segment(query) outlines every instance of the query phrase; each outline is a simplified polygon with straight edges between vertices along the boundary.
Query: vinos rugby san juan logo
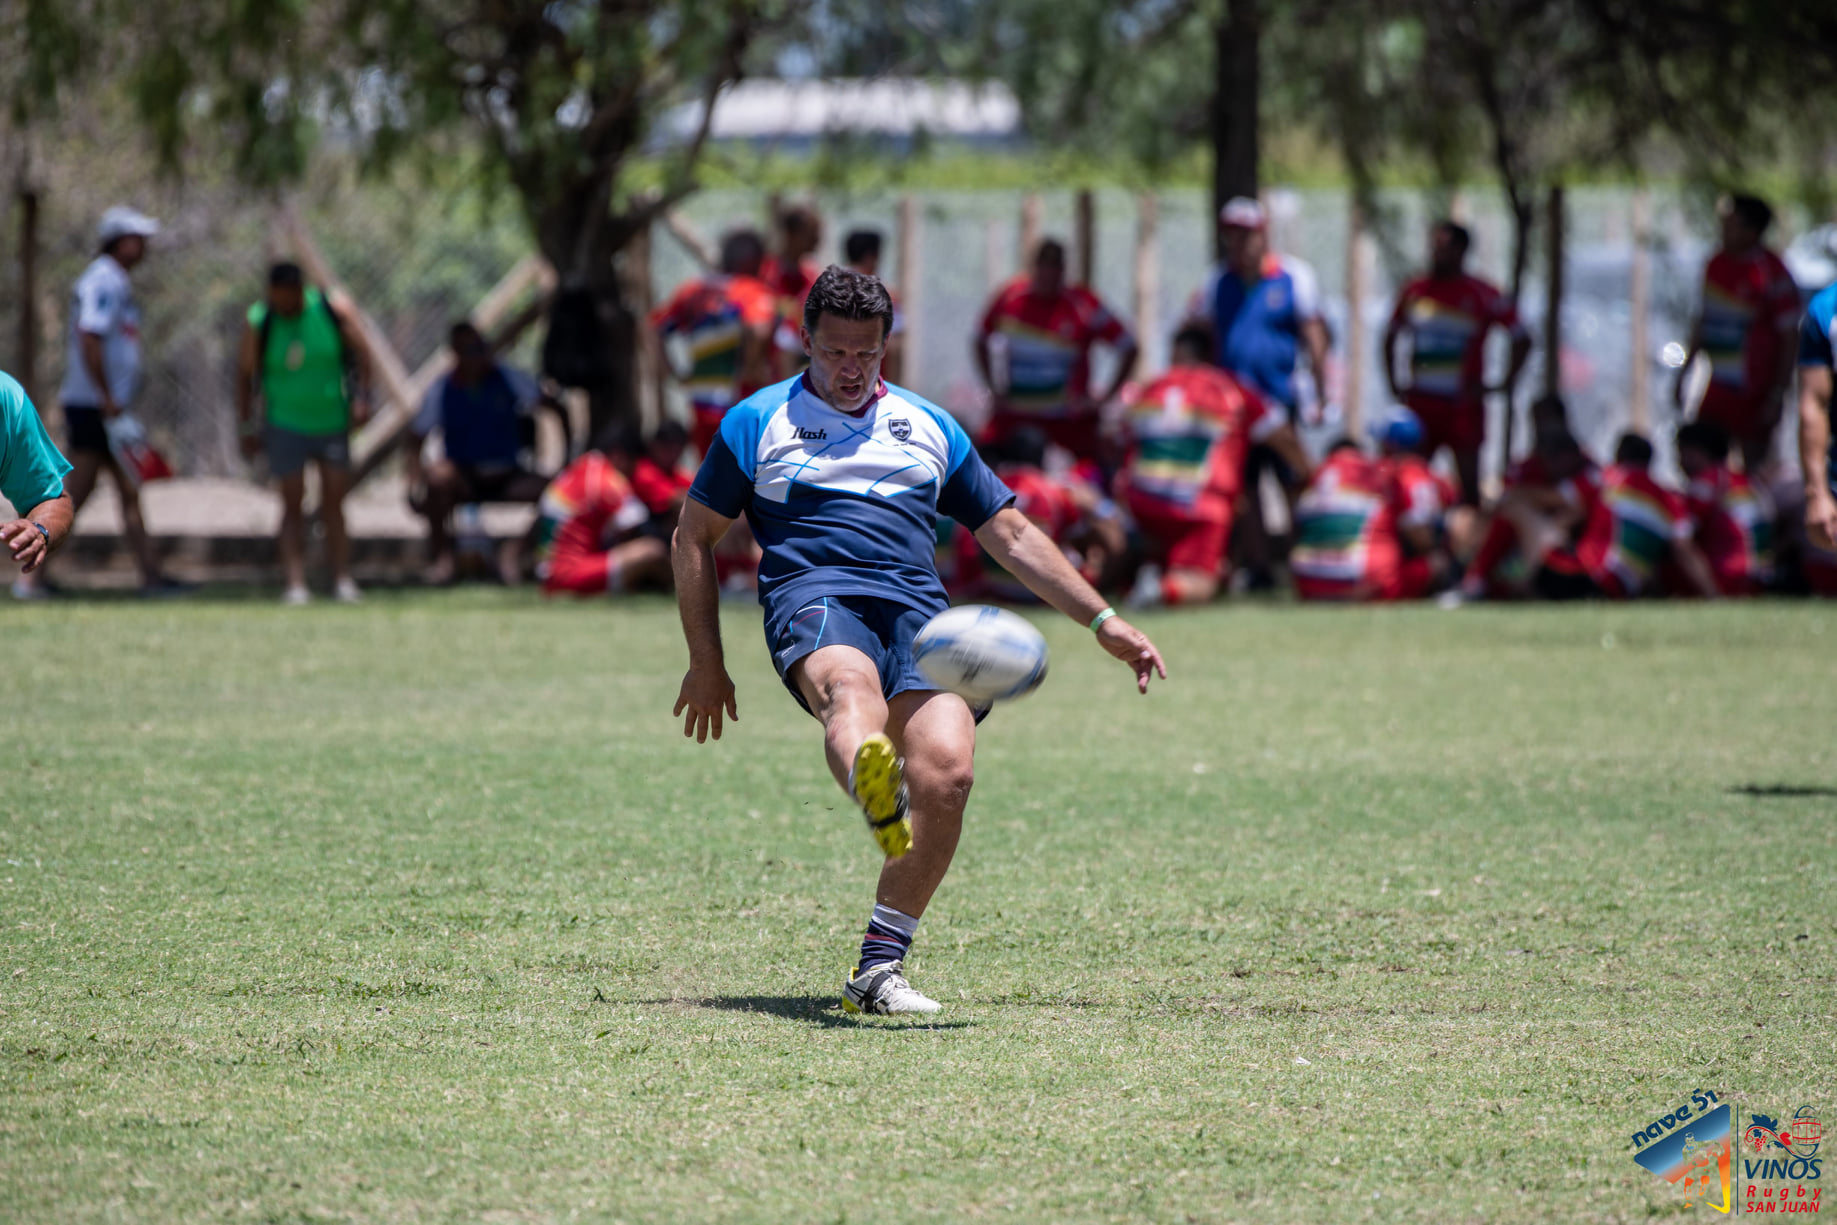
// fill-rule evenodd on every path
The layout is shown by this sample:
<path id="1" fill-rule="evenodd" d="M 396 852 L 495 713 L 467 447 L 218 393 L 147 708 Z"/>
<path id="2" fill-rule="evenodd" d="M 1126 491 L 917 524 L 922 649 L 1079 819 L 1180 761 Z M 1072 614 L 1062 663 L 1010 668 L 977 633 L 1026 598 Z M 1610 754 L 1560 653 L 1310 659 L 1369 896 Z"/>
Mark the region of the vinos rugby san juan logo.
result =
<path id="1" fill-rule="evenodd" d="M 1723 1103 L 1714 1091 L 1700 1090 L 1688 1099 L 1631 1134 L 1635 1162 L 1673 1185 L 1686 1206 L 1705 1205 L 1723 1214 L 1815 1214 L 1821 1212 L 1821 1125 L 1817 1109 L 1803 1105 L 1787 1120 Z"/>

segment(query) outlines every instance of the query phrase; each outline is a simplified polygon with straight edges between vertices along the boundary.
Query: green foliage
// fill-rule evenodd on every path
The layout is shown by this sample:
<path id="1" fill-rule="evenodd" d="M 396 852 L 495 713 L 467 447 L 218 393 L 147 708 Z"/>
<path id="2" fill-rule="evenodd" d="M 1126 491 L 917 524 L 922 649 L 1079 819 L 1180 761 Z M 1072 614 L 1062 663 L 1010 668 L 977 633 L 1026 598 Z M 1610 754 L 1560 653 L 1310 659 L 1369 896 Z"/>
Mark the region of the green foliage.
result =
<path id="1" fill-rule="evenodd" d="M 851 1020 L 836 1009 L 837 985 L 859 941 L 877 867 L 868 839 L 824 769 L 820 736 L 773 675 L 751 608 L 725 617 L 742 719 L 718 745 L 684 743 L 669 715 L 684 656 L 668 601 L 543 603 L 528 591 L 374 597 L 364 609 L 78 603 L 12 612 L 27 650 L 0 677 L 0 704 L 30 716 L 1 775 L 0 1215 L 30 1221 L 321 1220 L 939 1221 L 1444 1220 L 1611 1222 L 1676 1215 L 1680 1197 L 1629 1159 L 1628 1134 L 1701 1087 L 1786 1111 L 1827 1091 L 1837 945 L 1827 743 L 1837 712 L 1826 611 L 1809 603 L 1473 610 L 1222 608 L 1148 618 L 1174 675 L 1143 700 L 1080 625 L 1042 619 L 1056 658 L 1044 692 L 987 720 L 960 857 L 919 931 L 914 980 L 948 1005 L 934 1025 Z"/>

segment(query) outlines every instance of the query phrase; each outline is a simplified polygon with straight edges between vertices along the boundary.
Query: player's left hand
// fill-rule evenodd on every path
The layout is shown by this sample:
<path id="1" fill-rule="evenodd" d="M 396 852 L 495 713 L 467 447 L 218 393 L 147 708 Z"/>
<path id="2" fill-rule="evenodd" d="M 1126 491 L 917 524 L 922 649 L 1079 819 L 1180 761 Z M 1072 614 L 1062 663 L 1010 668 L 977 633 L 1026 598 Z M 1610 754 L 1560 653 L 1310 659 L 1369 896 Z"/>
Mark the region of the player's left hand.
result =
<path id="1" fill-rule="evenodd" d="M 1109 618 L 1102 623 L 1097 632 L 1098 641 L 1106 651 L 1129 665 L 1135 673 L 1139 692 L 1146 694 L 1151 675 L 1157 673 L 1164 681 L 1167 676 L 1165 665 L 1159 652 L 1145 634 L 1118 616 Z"/>
<path id="2" fill-rule="evenodd" d="M 30 573 L 43 563 L 47 554 L 45 537 L 31 521 L 24 519 L 17 519 L 0 525 L 0 538 L 9 548 L 13 559 L 24 573 Z"/>
<path id="3" fill-rule="evenodd" d="M 350 410 L 351 422 L 354 427 L 360 428 L 368 424 L 373 415 L 373 408 L 367 392 L 360 392 L 352 398 Z"/>

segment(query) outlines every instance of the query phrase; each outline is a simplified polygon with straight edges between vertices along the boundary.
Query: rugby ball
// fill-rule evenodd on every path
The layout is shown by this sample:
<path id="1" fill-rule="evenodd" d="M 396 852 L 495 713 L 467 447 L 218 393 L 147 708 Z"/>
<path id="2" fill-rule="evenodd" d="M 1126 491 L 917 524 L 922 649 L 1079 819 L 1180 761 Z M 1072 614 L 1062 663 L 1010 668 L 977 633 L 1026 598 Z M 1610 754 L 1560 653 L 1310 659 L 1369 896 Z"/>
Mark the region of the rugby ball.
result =
<path id="1" fill-rule="evenodd" d="M 940 688 L 960 695 L 974 707 L 983 708 L 1024 697 L 1042 684 L 1048 668 L 1048 650 L 1044 638 L 1032 624 L 1010 611 L 983 605 L 955 606 L 931 619 L 913 639 L 913 660 L 922 675 Z"/>

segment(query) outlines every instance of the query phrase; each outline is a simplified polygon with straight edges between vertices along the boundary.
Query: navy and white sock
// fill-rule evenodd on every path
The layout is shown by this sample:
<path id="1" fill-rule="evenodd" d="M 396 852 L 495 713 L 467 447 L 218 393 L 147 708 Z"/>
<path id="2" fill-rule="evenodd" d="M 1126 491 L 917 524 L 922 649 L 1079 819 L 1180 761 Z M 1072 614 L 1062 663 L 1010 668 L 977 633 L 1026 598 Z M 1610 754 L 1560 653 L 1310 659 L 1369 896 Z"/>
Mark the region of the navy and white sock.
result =
<path id="1" fill-rule="evenodd" d="M 875 904 L 860 950 L 858 970 L 862 973 L 882 964 L 904 960 L 915 935 L 919 919 L 888 906 Z"/>

